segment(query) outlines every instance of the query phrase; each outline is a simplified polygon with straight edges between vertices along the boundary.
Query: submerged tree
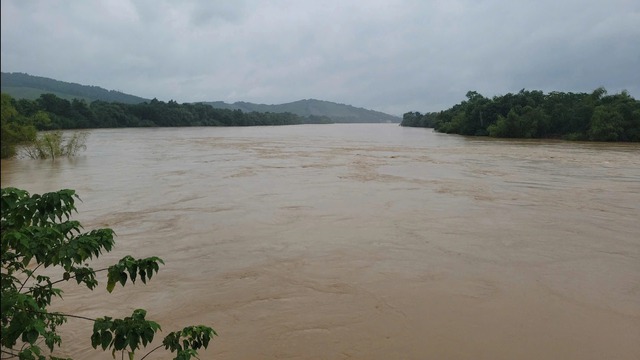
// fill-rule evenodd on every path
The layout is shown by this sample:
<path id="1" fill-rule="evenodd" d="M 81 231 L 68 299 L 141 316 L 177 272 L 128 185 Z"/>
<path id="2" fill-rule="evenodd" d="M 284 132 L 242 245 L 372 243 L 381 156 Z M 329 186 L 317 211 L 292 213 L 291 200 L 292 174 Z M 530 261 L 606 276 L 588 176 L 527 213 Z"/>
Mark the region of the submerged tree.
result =
<path id="1" fill-rule="evenodd" d="M 23 147 L 24 151 L 27 156 L 33 159 L 50 159 L 55 160 L 56 157 L 63 157 L 61 156 L 71 157 L 75 156 L 80 151 L 86 149 L 86 139 L 88 133 L 77 131 L 72 133 L 65 138 L 61 131 L 52 131 L 38 134 L 35 140 Z"/>
<path id="2" fill-rule="evenodd" d="M 72 212 L 76 211 L 75 202 L 78 197 L 73 190 L 64 190 L 40 195 L 14 188 L 2 188 L 1 193 L 1 256 L 2 270 L 0 274 L 1 301 L 1 359 L 46 359 L 43 343 L 51 353 L 63 344 L 57 329 L 70 317 L 83 319 L 94 322 L 93 333 L 90 338 L 93 347 L 112 351 L 113 356 L 117 352 L 127 353 L 129 359 L 133 359 L 137 351 L 151 343 L 156 333 L 161 329 L 160 324 L 146 319 L 146 310 L 136 309 L 132 315 L 121 319 L 107 317 L 92 319 L 76 315 L 48 311 L 53 299 L 62 297 L 62 290 L 54 286 L 62 281 L 73 281 L 92 290 L 98 286 L 97 273 L 107 272 L 107 290 L 111 293 L 119 282 L 123 287 L 129 279 L 132 283 L 138 279 L 145 283 L 157 272 L 163 261 L 157 257 L 137 259 L 127 255 L 116 264 L 106 268 L 95 270 L 87 265 L 88 261 L 99 257 L 102 253 L 111 251 L 114 245 L 114 231 L 106 227 L 83 233 L 81 223 L 70 219 Z M 210 341 L 217 333 L 208 326 L 187 326 L 181 330 L 169 333 L 161 344 L 146 354 L 163 347 L 172 352 L 177 360 L 187 360 L 198 355 L 197 349 L 207 348 Z M 55 279 L 38 272 L 46 267 L 60 270 L 59 278 Z M 48 359 L 60 359 L 52 354 Z"/>

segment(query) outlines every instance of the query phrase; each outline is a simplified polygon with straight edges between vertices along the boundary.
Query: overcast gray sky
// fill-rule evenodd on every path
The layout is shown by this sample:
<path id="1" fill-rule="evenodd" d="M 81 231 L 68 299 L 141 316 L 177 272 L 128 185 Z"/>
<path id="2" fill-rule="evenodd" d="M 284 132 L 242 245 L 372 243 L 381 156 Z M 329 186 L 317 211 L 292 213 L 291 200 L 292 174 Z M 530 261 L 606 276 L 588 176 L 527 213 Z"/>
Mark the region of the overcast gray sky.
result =
<path id="1" fill-rule="evenodd" d="M 311 98 L 338 102 L 399 115 L 408 111 L 435 111 L 447 108 L 461 101 L 468 90 L 475 90 L 488 97 L 526 88 L 530 90 L 588 92 L 603 85 L 611 95 L 625 89 L 636 99 L 640 99 L 640 0 L 437 0 L 321 0 L 244 1 L 166 0 L 107 0 L 101 1 L 1 0 L 1 68 L 3 72 L 20 72 L 88 85 L 94 85 L 148 98 L 186 102 L 223 100 L 276 104 Z"/>

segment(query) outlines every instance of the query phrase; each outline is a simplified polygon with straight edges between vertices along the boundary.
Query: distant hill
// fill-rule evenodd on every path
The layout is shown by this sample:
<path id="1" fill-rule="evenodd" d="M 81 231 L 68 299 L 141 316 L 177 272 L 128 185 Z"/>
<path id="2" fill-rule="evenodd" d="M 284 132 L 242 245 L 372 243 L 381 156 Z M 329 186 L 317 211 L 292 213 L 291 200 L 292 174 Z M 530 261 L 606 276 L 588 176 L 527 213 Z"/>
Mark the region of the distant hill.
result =
<path id="1" fill-rule="evenodd" d="M 23 73 L 8 73 L 2 72 L 0 87 L 2 92 L 10 94 L 13 98 L 35 100 L 43 93 L 51 93 L 61 98 L 69 100 L 76 98 L 85 100 L 89 102 L 100 100 L 108 102 L 117 102 L 131 104 L 141 103 L 150 100 L 147 99 L 113 90 L 109 90 L 96 86 L 90 86 L 60 81 L 44 77 L 34 76 Z"/>
<path id="2" fill-rule="evenodd" d="M 380 112 L 332 102 L 313 99 L 306 99 L 288 103 L 276 105 L 257 104 L 245 102 L 236 102 L 231 104 L 220 101 L 203 103 L 218 108 L 236 110 L 240 110 L 244 112 L 265 112 L 280 113 L 289 112 L 303 117 L 314 116 L 327 117 L 335 122 L 346 123 L 361 123 L 400 122 L 401 118 Z"/>
<path id="3" fill-rule="evenodd" d="M 66 82 L 44 77 L 30 75 L 25 73 L 9 73 L 1 72 L 1 91 L 8 94 L 17 99 L 37 99 L 41 94 L 51 93 L 61 98 L 69 100 L 76 98 L 91 102 L 97 100 L 130 104 L 134 104 L 151 101 L 144 98 L 98 87 Z M 216 108 L 238 110 L 245 112 L 261 112 L 282 113 L 289 112 L 304 117 L 316 117 L 315 121 L 324 122 L 327 117 L 334 122 L 346 123 L 365 122 L 371 123 L 390 122 L 399 123 L 402 118 L 376 111 L 332 102 L 313 99 L 307 99 L 283 104 L 275 105 L 257 104 L 246 102 L 238 102 L 231 104 L 220 101 L 203 103 Z"/>

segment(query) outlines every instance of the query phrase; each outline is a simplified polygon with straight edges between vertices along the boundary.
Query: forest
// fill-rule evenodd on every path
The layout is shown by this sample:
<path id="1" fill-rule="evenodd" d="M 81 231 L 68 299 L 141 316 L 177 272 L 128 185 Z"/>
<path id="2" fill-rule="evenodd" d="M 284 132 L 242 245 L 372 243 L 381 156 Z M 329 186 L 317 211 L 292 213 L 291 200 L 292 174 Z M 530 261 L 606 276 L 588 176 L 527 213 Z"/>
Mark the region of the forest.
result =
<path id="1" fill-rule="evenodd" d="M 516 94 L 510 93 L 505 95 L 488 98 L 474 91 L 467 92 L 465 100 L 446 110 L 422 114 L 418 112 L 409 112 L 404 114 L 401 126 L 434 128 L 438 132 L 454 134 L 498 137 L 505 138 L 554 138 L 570 140 L 599 141 L 615 141 L 640 142 L 640 102 L 632 97 L 625 91 L 618 94 L 608 95 L 606 89 L 600 87 L 589 93 L 551 92 L 546 94 L 541 91 L 532 91 L 522 90 Z"/>
<path id="2" fill-rule="evenodd" d="M 33 123 L 37 130 L 72 129 L 139 127 L 174 127 L 197 126 L 243 126 L 266 125 L 287 125 L 309 123 L 327 122 L 327 119 L 316 117 L 311 118 L 303 117 L 290 113 L 283 113 L 255 112 L 245 113 L 239 110 L 218 109 L 206 104 L 196 103 L 188 103 L 180 104 L 174 101 L 165 102 L 154 99 L 150 101 L 136 104 L 130 104 L 97 100 L 90 103 L 79 99 L 67 100 L 52 94 L 43 94 L 36 100 L 20 99 L 18 100 L 11 98 L 11 104 L 17 112 L 17 117 L 25 119 L 40 118 Z"/>
<path id="3" fill-rule="evenodd" d="M 8 94 L 2 92 L 2 159 L 15 155 L 15 145 L 34 142 L 36 131 L 76 129 L 139 127 L 177 127 L 200 126 L 239 126 L 313 124 L 334 122 L 326 116 L 310 116 L 304 117 L 290 113 L 252 112 L 245 113 L 240 110 L 220 109 L 202 103 L 189 103 L 179 104 L 174 101 L 165 102 L 154 99 L 148 102 L 129 104 L 96 100 L 90 103 L 79 99 L 67 100 L 52 94 L 43 94 L 35 100 L 22 99 L 16 100 Z"/>

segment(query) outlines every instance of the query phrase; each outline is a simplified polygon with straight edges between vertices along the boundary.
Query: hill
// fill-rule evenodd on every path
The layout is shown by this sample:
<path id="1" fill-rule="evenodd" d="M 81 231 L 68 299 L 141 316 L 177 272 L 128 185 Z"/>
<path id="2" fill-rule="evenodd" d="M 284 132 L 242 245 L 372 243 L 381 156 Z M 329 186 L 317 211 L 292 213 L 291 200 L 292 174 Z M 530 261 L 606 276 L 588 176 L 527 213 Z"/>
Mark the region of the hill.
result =
<path id="1" fill-rule="evenodd" d="M 207 102 L 202 103 L 220 109 L 240 110 L 245 113 L 255 112 L 268 113 L 290 113 L 310 119 L 317 122 L 361 123 L 400 122 L 401 118 L 377 111 L 360 108 L 349 105 L 314 99 L 306 99 L 288 103 L 272 105 L 238 102 L 230 104 L 221 101 Z M 76 98 L 85 100 L 90 103 L 96 100 L 129 104 L 137 104 L 151 100 L 113 90 L 107 90 L 97 86 L 91 86 L 61 81 L 49 78 L 20 73 L 9 73 L 1 72 L 1 91 L 8 94 L 17 99 L 26 99 L 33 100 L 45 93 L 51 93 L 63 99 L 70 100 Z"/>
<path id="2" fill-rule="evenodd" d="M 90 86 L 56 80 L 44 77 L 30 75 L 23 73 L 8 73 L 2 72 L 0 86 L 2 92 L 7 93 L 13 97 L 19 99 L 27 99 L 32 100 L 36 99 L 42 94 L 47 93 L 51 93 L 61 98 L 69 100 L 76 98 L 85 100 L 89 102 L 96 100 L 100 100 L 108 102 L 117 102 L 129 104 L 135 104 L 144 102 L 150 100 L 144 98 L 112 90 L 107 90 L 97 86 Z"/>
<path id="3" fill-rule="evenodd" d="M 323 117 L 327 117 L 335 122 L 344 123 L 361 123 L 400 122 L 400 118 L 385 113 L 327 101 L 312 99 L 306 99 L 289 103 L 272 105 L 248 103 L 249 102 L 238 102 L 231 104 L 220 101 L 203 103 L 218 108 L 236 110 L 240 110 L 244 112 L 264 112 L 281 113 L 288 112 L 305 117 L 314 116 Z"/>

